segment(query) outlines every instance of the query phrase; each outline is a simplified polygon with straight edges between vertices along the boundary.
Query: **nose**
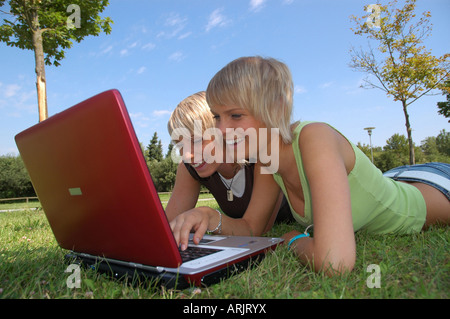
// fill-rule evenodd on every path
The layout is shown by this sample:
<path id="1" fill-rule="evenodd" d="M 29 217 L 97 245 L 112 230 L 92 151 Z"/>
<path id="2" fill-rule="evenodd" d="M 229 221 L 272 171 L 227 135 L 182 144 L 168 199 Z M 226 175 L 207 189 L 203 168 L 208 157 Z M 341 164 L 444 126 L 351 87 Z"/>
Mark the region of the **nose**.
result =
<path id="1" fill-rule="evenodd" d="M 227 128 L 229 131 L 230 127 L 227 123 L 229 123 L 226 121 L 221 119 L 220 121 L 217 121 L 215 126 L 220 132 L 223 138 L 225 138 L 227 132 Z"/>
<path id="2" fill-rule="evenodd" d="M 218 129 L 222 134 L 223 135 L 225 134 L 226 126 L 225 128 L 224 121 L 217 121 L 215 124 L 216 129 Z"/>

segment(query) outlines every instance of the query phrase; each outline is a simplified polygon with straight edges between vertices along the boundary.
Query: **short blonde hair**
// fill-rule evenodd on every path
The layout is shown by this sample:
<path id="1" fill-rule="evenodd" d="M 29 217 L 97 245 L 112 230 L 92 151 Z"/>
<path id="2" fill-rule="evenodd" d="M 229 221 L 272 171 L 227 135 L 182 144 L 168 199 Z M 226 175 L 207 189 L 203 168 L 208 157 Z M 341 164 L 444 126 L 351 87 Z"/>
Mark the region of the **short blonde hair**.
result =
<path id="1" fill-rule="evenodd" d="M 208 85 L 206 97 L 208 103 L 211 107 L 227 105 L 232 105 L 240 107 L 249 111 L 254 117 L 262 122 L 269 128 L 278 128 L 282 138 L 283 142 L 288 144 L 292 142 L 291 121 L 293 102 L 293 83 L 291 73 L 289 69 L 284 63 L 272 58 L 264 58 L 256 56 L 238 58 L 227 65 L 214 76 Z"/>
<path id="2" fill-rule="evenodd" d="M 171 115 L 167 125 L 170 136 L 174 130 L 184 128 L 188 129 L 191 135 L 194 135 L 195 121 L 201 121 L 202 125 L 202 134 L 207 129 L 214 127 L 214 119 L 206 101 L 206 91 L 201 91 L 186 98 L 179 103 Z"/>

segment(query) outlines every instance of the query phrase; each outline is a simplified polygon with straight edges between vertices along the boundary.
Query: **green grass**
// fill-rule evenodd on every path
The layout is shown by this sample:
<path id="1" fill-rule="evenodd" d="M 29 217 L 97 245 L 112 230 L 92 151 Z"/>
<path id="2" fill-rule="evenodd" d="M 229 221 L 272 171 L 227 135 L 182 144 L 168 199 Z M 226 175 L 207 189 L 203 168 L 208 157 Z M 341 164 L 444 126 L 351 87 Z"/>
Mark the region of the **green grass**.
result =
<path id="1" fill-rule="evenodd" d="M 41 206 L 40 202 L 36 200 L 30 200 L 28 203 L 24 202 L 14 202 L 6 203 L 2 202 L 0 205 L 0 211 L 6 210 L 25 209 L 31 209 L 40 208 Z"/>
<path id="2" fill-rule="evenodd" d="M 68 265 L 64 260 L 65 250 L 58 248 L 43 211 L 31 211 L 0 213 L 0 298 L 75 298 L 82 299 L 99 298 L 162 299 L 213 298 L 225 299 L 266 298 L 299 298 L 303 299 L 326 298 L 429 298 L 449 299 L 450 295 L 450 259 L 449 249 L 450 233 L 447 227 L 437 227 L 425 232 L 408 236 L 357 234 L 357 262 L 353 272 L 337 277 L 330 278 L 312 272 L 299 264 L 297 260 L 285 247 L 281 247 L 267 256 L 259 266 L 210 287 L 198 289 L 186 289 L 182 291 L 157 288 L 142 284 L 133 286 L 126 282 L 111 279 L 93 270 L 81 270 L 81 288 L 67 288 L 66 280 L 70 274 L 64 272 Z M 381 288 L 368 288 L 366 279 L 373 274 L 366 270 L 370 264 L 379 265 Z M 269 235 L 278 236 L 298 226 L 282 224 L 274 226 Z M 217 207 L 216 203 L 212 201 L 200 203 Z"/>

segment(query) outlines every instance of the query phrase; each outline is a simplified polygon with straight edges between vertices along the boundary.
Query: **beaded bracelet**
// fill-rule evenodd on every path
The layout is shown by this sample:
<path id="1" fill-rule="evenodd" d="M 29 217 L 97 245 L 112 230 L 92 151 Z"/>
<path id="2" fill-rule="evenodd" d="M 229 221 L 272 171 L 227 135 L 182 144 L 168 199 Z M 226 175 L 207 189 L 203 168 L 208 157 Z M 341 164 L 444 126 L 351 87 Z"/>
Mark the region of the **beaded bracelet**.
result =
<path id="1" fill-rule="evenodd" d="M 220 217 L 219 222 L 216 228 L 212 230 L 207 230 L 207 233 L 211 234 L 218 230 L 218 234 L 221 234 L 222 230 L 222 213 L 220 211 L 216 210 L 219 214 Z"/>

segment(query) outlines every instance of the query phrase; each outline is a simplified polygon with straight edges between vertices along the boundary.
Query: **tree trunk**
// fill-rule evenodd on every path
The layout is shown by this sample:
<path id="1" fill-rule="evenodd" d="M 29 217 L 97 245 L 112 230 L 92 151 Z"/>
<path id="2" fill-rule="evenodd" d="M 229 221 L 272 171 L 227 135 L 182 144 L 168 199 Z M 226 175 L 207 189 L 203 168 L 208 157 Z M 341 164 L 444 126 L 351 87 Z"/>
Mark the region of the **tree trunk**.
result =
<path id="1" fill-rule="evenodd" d="M 409 145 L 409 161 L 410 165 L 414 165 L 415 163 L 415 157 L 414 146 L 412 138 L 412 131 L 409 120 L 409 116 L 407 110 L 407 106 L 406 101 L 402 101 L 403 110 L 405 117 L 405 124 L 407 132 L 407 136 Z"/>
<path id="2" fill-rule="evenodd" d="M 42 32 L 39 28 L 33 29 L 33 42 L 35 57 L 35 63 L 36 69 L 35 69 L 37 81 L 36 82 L 38 102 L 39 116 L 39 122 L 47 119 L 48 115 L 47 103 L 46 86 L 45 68 L 43 42 Z M 38 25 L 38 18 L 36 14 L 34 18 L 33 24 Z"/>

